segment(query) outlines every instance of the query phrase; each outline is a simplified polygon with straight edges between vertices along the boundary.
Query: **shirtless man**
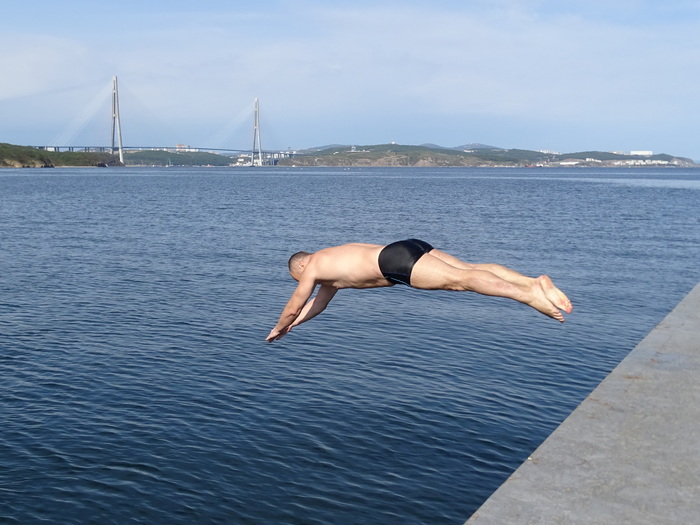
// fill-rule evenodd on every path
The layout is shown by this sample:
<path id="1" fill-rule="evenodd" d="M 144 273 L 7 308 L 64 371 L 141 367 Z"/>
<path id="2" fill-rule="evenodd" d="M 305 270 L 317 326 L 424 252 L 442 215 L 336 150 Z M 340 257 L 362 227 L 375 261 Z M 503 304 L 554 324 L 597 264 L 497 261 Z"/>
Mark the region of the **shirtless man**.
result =
<path id="1" fill-rule="evenodd" d="M 294 327 L 311 319 L 323 311 L 339 289 L 348 288 L 375 288 L 404 284 L 418 289 L 435 290 L 473 291 L 485 295 L 509 298 L 528 305 L 552 318 L 564 323 L 564 317 L 560 310 L 570 314 L 572 306 L 567 297 L 544 275 L 537 278 L 529 278 L 499 264 L 469 264 L 434 248 L 428 243 L 415 239 L 409 239 L 384 246 L 371 244 L 349 244 L 324 249 L 314 253 L 298 252 L 289 259 L 289 270 L 291 275 L 299 284 L 283 310 L 279 320 L 266 339 L 270 342 L 280 339 Z M 317 285 L 321 285 L 315 297 L 309 300 Z"/>

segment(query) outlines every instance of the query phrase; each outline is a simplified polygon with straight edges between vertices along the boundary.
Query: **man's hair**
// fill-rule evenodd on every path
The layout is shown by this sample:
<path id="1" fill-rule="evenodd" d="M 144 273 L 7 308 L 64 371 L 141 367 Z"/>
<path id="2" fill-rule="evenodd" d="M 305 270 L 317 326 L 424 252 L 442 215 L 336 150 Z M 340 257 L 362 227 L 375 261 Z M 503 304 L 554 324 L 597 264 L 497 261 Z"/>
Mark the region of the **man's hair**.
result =
<path id="1" fill-rule="evenodd" d="M 298 266 L 303 259 L 311 254 L 308 252 L 302 251 L 293 254 L 289 259 L 288 263 L 288 267 L 290 272 L 294 269 L 298 268 Z"/>

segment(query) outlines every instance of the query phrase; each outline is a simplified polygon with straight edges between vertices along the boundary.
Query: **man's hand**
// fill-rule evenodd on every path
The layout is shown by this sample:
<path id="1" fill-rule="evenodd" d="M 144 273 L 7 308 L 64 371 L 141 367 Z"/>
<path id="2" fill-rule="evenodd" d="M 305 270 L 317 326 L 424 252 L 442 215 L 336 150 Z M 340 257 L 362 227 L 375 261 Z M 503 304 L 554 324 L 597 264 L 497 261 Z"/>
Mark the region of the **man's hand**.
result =
<path id="1" fill-rule="evenodd" d="M 285 335 L 291 331 L 292 327 L 288 326 L 282 330 L 277 330 L 273 329 L 270 333 L 266 339 L 267 342 L 272 342 L 280 339 Z"/>

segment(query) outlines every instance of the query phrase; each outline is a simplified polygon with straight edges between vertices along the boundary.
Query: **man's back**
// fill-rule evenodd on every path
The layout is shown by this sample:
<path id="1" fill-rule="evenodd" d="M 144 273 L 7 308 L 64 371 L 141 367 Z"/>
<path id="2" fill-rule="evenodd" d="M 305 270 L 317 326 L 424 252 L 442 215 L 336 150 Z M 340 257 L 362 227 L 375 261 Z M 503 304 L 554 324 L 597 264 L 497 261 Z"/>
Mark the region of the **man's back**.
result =
<path id="1" fill-rule="evenodd" d="M 377 262 L 380 251 L 385 247 L 381 245 L 353 243 L 320 250 L 312 254 L 301 278 L 313 278 L 314 282 L 336 288 L 363 288 L 382 287 L 391 285 L 382 275 Z"/>

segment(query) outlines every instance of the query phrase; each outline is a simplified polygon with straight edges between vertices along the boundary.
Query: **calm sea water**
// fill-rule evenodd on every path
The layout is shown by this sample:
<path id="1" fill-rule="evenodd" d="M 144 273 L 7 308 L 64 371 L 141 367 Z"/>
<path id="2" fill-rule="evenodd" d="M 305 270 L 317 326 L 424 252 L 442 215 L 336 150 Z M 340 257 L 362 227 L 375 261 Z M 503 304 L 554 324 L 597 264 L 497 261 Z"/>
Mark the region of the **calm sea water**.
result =
<path id="1" fill-rule="evenodd" d="M 700 170 L 474 170 L 92 169 L 0 170 L 0 523 L 98 523 L 461 524 L 700 279 Z M 416 291 L 406 287 L 340 291 L 326 312 L 273 345 L 263 342 L 295 285 L 285 271 L 288 254 L 348 242 L 384 243 L 415 236 L 471 262 L 499 262 L 530 275 L 549 274 L 574 302 L 575 310 L 562 325 L 512 301 L 461 293 Z"/>

